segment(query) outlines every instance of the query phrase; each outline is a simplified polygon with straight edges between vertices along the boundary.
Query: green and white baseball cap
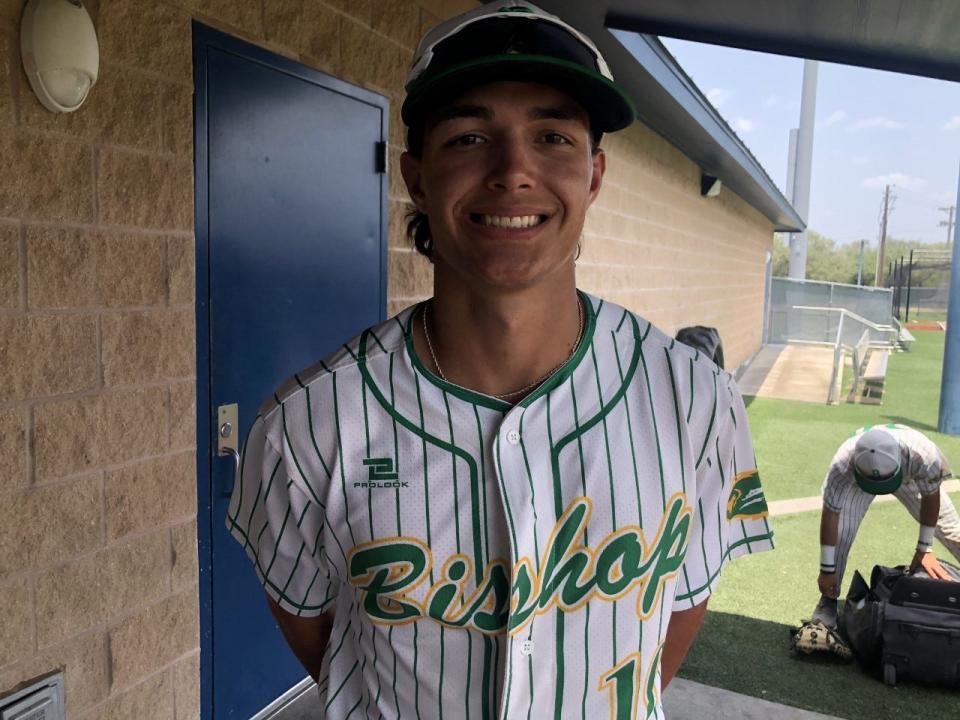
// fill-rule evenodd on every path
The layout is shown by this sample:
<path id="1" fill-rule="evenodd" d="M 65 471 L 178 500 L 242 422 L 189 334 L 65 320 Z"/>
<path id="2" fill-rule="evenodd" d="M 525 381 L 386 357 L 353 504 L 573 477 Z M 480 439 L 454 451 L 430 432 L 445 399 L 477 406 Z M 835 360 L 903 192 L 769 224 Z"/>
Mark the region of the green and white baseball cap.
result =
<path id="1" fill-rule="evenodd" d="M 862 490 L 875 495 L 892 493 L 901 485 L 903 475 L 899 442 L 891 433 L 882 428 L 873 428 L 860 435 L 855 444 L 853 468 L 855 480 Z"/>
<path id="2" fill-rule="evenodd" d="M 609 68 L 594 43 L 586 36 L 560 19 L 525 1 L 516 0 L 489 3 L 435 26 L 422 37 L 405 84 L 407 95 L 401 110 L 402 118 L 409 128 L 417 125 L 445 100 L 475 85 L 506 80 L 543 83 L 560 89 L 580 103 L 590 116 L 592 130 L 597 134 L 621 129 L 633 123 L 636 113 L 632 100 L 615 82 Z"/>

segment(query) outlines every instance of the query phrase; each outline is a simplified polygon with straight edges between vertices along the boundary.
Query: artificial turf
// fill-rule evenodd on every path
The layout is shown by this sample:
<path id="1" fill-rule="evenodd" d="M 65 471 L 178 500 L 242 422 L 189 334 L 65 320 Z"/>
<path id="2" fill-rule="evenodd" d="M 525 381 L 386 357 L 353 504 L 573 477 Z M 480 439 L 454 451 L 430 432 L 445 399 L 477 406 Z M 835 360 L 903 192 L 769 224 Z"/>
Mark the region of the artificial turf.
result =
<path id="1" fill-rule="evenodd" d="M 855 665 L 818 657 L 799 657 L 789 649 L 789 628 L 809 616 L 817 600 L 819 511 L 774 517 L 775 551 L 738 559 L 726 568 L 718 590 L 711 599 L 705 624 L 679 674 L 685 678 L 750 695 L 843 718 L 881 720 L 888 718 L 960 717 L 960 693 L 906 682 L 890 688 Z M 911 351 L 890 356 L 884 401 L 880 406 L 842 404 L 838 406 L 748 397 L 748 408 L 758 465 L 768 499 L 779 500 L 819 495 L 823 476 L 837 447 L 860 425 L 900 422 L 918 429 L 939 445 L 955 468 L 960 464 L 960 439 L 936 433 L 944 334 L 918 331 Z M 896 565 L 909 562 L 916 542 L 917 524 L 898 502 L 875 503 L 867 514 L 851 552 L 845 586 L 858 568 L 867 578 L 874 564 Z M 951 558 L 938 543 L 938 555 Z M 953 493 L 954 504 L 960 503 L 960 493 Z"/>
<path id="2" fill-rule="evenodd" d="M 960 695 L 955 691 L 905 682 L 892 689 L 854 663 L 846 663 L 827 657 L 800 657 L 789 646 L 790 629 L 809 617 L 819 596 L 817 587 L 819 511 L 772 518 L 777 548 L 772 552 L 739 558 L 726 567 L 719 589 L 711 596 L 706 622 L 679 674 L 684 678 L 777 702 L 843 718 L 879 720 L 928 717 L 953 718 L 960 716 Z M 917 524 L 897 501 L 873 505 L 868 512 L 850 554 L 843 592 L 857 569 L 867 578 L 874 564 L 893 565 L 909 563 L 916 541 Z M 938 542 L 937 556 L 956 562 Z M 960 503 L 960 493 L 953 493 L 954 504 Z"/>

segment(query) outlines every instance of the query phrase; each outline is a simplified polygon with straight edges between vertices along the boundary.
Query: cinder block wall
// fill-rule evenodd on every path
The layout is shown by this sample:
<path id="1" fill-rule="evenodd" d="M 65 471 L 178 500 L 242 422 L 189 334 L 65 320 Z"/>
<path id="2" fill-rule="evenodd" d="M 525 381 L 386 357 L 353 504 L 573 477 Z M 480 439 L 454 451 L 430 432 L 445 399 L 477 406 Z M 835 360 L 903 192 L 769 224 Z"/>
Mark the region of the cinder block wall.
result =
<path id="1" fill-rule="evenodd" d="M 773 223 L 727 188 L 715 199 L 700 196 L 700 169 L 682 153 L 644 125 L 636 122 L 631 128 L 603 139 L 608 162 L 603 189 L 589 214 L 585 228 L 583 250 L 576 267 L 579 286 L 639 312 L 668 334 L 688 325 L 717 326 L 723 343 L 726 368 L 732 371 L 759 349 L 761 342 L 766 251 L 772 248 Z"/>
<path id="2" fill-rule="evenodd" d="M 65 668 L 68 718 L 186 719 L 199 717 L 198 581 L 196 557 L 195 370 L 191 19 L 195 18 L 314 67 L 398 98 L 406 65 L 422 29 L 471 5 L 470 0 L 219 0 L 200 1 L 86 0 L 101 42 L 101 77 L 80 112 L 57 116 L 46 111 L 34 97 L 20 66 L 18 32 L 23 0 L 0 1 L 0 393 L 0 694 L 42 673 Z M 395 169 L 402 142 L 399 116 L 393 116 L 392 157 Z M 409 253 L 398 252 L 391 268 L 395 276 L 410 272 Z M 391 187 L 391 218 L 404 192 L 395 179 Z M 391 225 L 395 244 L 402 233 Z"/>
<path id="3" fill-rule="evenodd" d="M 51 115 L 36 101 L 20 68 L 18 30 L 23 0 L 0 0 L 0 297 L 0 678 L 0 694 L 57 667 L 66 669 L 68 718 L 198 718 L 198 647 L 196 539 L 194 289 L 191 20 L 195 18 L 323 71 L 389 95 L 391 101 L 389 307 L 391 313 L 430 293 L 430 265 L 411 250 L 402 235 L 406 195 L 398 171 L 403 135 L 398 113 L 404 71 L 421 30 L 474 4 L 474 0 L 87 0 L 101 44 L 101 77 L 84 108 L 70 115 Z M 732 365 L 758 346 L 763 252 L 770 244 L 771 225 L 733 195 L 701 201 L 696 167 L 659 138 L 640 126 L 604 142 L 610 155 L 608 184 L 588 222 L 579 278 L 584 288 L 636 308 L 667 329 L 694 322 L 719 325 Z"/>

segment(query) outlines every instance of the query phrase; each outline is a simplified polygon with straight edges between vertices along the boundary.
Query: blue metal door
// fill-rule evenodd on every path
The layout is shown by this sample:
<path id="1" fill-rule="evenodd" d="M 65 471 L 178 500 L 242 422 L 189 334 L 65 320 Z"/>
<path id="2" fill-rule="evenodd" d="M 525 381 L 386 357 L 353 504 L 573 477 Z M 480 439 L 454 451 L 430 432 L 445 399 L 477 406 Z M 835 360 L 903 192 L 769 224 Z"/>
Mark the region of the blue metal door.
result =
<path id="1" fill-rule="evenodd" d="M 203 718 L 249 718 L 307 675 L 287 647 L 268 610 L 263 591 L 241 548 L 223 526 L 233 478 L 233 460 L 217 456 L 217 407 L 235 402 L 239 407 L 239 432 L 245 435 L 261 402 L 283 380 L 336 348 L 344 340 L 385 316 L 386 264 L 385 177 L 380 166 L 387 129 L 387 100 L 195 23 L 194 32 L 196 214 L 197 249 L 198 525 L 201 577 L 201 698 Z"/>

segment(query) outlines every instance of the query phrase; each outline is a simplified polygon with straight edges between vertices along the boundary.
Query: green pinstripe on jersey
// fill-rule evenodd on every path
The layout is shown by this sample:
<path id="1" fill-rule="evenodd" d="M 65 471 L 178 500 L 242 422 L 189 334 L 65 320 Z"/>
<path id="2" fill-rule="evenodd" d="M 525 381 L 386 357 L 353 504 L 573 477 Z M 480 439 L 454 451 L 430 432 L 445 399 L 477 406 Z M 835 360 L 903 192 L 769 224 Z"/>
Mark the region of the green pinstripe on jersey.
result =
<path id="1" fill-rule="evenodd" d="M 618 527 L 616 512 L 617 504 L 614 484 L 613 465 L 610 450 L 609 436 L 606 417 L 602 420 L 603 428 L 604 449 L 606 457 L 610 495 L 609 505 L 611 516 L 612 527 Z M 612 609 L 611 628 L 611 637 L 612 663 L 618 655 L 617 648 L 617 606 L 615 602 Z M 591 346 L 591 355 L 595 373 L 598 400 L 602 407 L 604 402 L 599 370 L 596 357 L 595 346 Z"/>
<path id="2" fill-rule="evenodd" d="M 410 330 L 416 307 L 364 333 L 280 389 L 263 407 L 244 448 L 227 524 L 245 548 L 268 592 L 288 611 L 311 616 L 335 605 L 334 630 L 320 680 L 323 703 L 330 720 L 348 717 L 605 717 L 629 700 L 645 718 L 663 718 L 659 702 L 659 653 L 670 612 L 698 604 L 712 591 L 725 561 L 739 554 L 769 548 L 769 527 L 763 518 L 727 517 L 727 495 L 753 455 L 742 406 L 730 376 L 624 309 L 581 294 L 586 312 L 583 340 L 573 358 L 516 407 L 446 382 L 430 373 L 416 354 Z"/>

